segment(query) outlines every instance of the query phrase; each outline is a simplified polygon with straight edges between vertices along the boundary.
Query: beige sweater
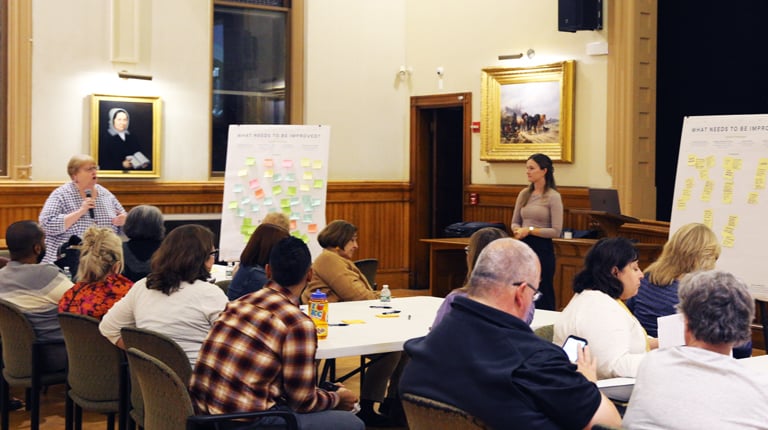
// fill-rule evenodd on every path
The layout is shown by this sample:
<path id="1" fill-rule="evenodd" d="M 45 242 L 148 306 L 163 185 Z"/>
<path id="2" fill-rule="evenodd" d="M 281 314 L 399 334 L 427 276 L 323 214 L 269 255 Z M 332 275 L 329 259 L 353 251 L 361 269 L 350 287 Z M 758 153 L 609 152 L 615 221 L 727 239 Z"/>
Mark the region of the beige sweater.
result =
<path id="1" fill-rule="evenodd" d="M 352 301 L 376 299 L 376 295 L 363 274 L 352 261 L 339 255 L 333 251 L 323 250 L 313 263 L 312 268 L 314 272 L 312 280 L 302 294 L 302 303 L 308 303 L 310 294 L 318 289 L 327 294 L 329 302 Z"/>

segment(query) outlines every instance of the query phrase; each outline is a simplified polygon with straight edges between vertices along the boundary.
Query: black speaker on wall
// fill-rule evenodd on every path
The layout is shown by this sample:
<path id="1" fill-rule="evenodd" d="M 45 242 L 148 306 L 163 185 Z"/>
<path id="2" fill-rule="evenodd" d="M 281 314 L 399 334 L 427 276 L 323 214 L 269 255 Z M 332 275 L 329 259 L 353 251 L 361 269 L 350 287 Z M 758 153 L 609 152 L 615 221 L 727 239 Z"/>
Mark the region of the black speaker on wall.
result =
<path id="1" fill-rule="evenodd" d="M 602 0 L 558 0 L 558 30 L 565 32 L 573 32 L 583 30 L 598 30 L 602 29 Z"/>

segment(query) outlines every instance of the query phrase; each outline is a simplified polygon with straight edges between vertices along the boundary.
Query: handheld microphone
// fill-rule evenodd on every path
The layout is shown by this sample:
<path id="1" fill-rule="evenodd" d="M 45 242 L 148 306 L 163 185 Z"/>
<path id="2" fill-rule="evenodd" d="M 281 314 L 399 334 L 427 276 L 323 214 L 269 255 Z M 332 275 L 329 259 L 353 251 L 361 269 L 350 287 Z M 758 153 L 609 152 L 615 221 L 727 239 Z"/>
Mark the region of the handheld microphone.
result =
<path id="1" fill-rule="evenodd" d="M 90 189 L 86 189 L 85 192 L 85 194 L 87 198 L 91 198 L 92 197 L 92 193 Z M 94 211 L 93 207 L 88 209 L 89 213 L 89 214 L 92 219 L 95 218 Z"/>

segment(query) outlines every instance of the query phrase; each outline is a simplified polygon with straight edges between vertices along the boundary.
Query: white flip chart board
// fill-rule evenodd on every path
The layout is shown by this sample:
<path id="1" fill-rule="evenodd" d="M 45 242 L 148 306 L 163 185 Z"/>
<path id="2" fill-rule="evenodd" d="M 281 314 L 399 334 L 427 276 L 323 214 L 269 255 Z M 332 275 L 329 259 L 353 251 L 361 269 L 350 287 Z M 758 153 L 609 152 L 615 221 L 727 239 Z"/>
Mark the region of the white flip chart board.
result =
<path id="1" fill-rule="evenodd" d="M 766 176 L 768 172 L 768 115 L 690 116 L 684 119 L 676 176 L 670 235 L 685 223 L 698 222 L 708 225 L 718 236 L 722 249 L 717 268 L 729 271 L 749 284 L 754 297 L 768 299 L 768 192 L 766 188 Z"/>
<path id="2" fill-rule="evenodd" d="M 226 261 L 237 261 L 246 243 L 265 215 L 271 212 L 283 212 L 290 218 L 290 234 L 308 243 L 314 259 L 321 251 L 316 239 L 317 234 L 325 225 L 328 152 L 330 140 L 330 127 L 314 125 L 231 125 L 229 131 L 224 193 L 223 198 L 220 243 L 220 259 Z"/>

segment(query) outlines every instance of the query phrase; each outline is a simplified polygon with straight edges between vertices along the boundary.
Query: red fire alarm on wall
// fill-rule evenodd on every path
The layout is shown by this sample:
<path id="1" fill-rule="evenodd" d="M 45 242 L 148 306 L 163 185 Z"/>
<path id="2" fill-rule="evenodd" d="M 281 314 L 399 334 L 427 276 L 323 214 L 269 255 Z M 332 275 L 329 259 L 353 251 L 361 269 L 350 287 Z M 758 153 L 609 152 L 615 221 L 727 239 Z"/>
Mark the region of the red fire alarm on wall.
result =
<path id="1" fill-rule="evenodd" d="M 479 133 L 480 131 L 480 122 L 478 121 L 473 121 L 471 124 L 471 131 L 474 133 Z"/>

